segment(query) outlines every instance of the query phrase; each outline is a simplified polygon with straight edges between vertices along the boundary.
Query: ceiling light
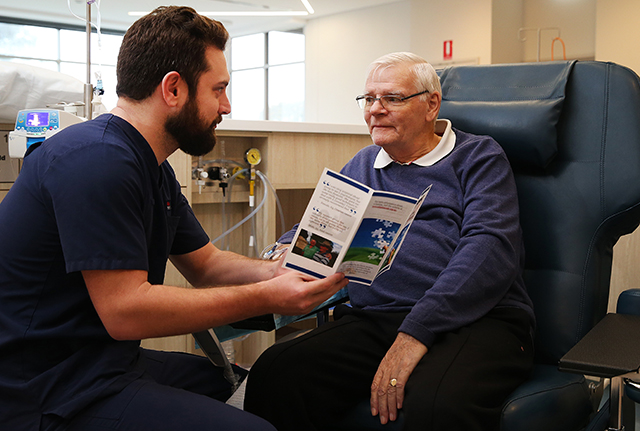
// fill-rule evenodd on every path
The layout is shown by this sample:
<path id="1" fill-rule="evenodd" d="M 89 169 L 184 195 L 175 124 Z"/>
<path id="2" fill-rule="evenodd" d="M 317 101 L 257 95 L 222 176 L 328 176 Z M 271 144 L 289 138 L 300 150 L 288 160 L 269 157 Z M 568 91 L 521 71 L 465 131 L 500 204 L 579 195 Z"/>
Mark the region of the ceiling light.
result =
<path id="1" fill-rule="evenodd" d="M 224 11 L 210 12 L 206 11 L 197 13 L 206 16 L 245 17 L 268 17 L 291 16 L 306 16 L 310 14 L 305 11 Z M 149 14 L 149 12 L 141 11 L 132 11 L 128 12 L 128 16 L 143 16 Z"/>
<path id="2" fill-rule="evenodd" d="M 209 16 L 220 16 L 243 17 L 268 17 L 291 16 L 306 16 L 310 14 L 305 11 L 248 11 L 240 12 L 226 11 L 208 12 L 198 12 L 202 15 Z"/>
<path id="3" fill-rule="evenodd" d="M 311 5 L 308 0 L 301 0 L 301 1 L 305 7 L 309 14 L 314 14 L 314 10 L 312 6 Z"/>
<path id="4" fill-rule="evenodd" d="M 216 16 L 221 17 L 271 17 L 294 16 L 306 16 L 315 12 L 308 0 L 301 0 L 306 10 L 307 11 L 228 11 L 206 12 L 198 12 L 202 15 L 214 17 Z M 143 16 L 148 14 L 150 12 L 136 11 L 127 12 L 129 16 Z"/>

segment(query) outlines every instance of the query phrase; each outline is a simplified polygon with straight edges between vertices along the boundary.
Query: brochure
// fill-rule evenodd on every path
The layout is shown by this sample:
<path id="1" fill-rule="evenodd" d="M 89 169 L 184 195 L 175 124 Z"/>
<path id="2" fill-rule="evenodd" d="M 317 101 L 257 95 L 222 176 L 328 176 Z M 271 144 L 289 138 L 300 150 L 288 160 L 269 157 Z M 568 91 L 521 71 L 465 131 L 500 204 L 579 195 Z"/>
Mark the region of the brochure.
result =
<path id="1" fill-rule="evenodd" d="M 384 191 L 378 191 L 332 170 L 325 169 L 321 177 L 298 227 L 289 251 L 282 262 L 284 267 L 302 272 L 318 278 L 323 278 L 336 272 L 344 272 L 350 281 L 370 285 L 376 277 L 390 267 L 416 214 L 430 189 L 430 184 L 418 198 Z"/>

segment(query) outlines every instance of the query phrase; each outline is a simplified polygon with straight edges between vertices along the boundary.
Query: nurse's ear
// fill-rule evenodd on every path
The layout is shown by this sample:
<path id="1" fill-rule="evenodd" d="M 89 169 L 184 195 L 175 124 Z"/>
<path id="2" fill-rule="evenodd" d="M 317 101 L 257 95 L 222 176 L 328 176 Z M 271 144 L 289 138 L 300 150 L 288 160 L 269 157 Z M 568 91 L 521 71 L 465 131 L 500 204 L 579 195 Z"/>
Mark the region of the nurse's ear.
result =
<path id="1" fill-rule="evenodd" d="M 180 108 L 188 100 L 188 86 L 177 71 L 173 71 L 166 74 L 160 84 L 160 88 L 163 99 L 168 106 Z"/>

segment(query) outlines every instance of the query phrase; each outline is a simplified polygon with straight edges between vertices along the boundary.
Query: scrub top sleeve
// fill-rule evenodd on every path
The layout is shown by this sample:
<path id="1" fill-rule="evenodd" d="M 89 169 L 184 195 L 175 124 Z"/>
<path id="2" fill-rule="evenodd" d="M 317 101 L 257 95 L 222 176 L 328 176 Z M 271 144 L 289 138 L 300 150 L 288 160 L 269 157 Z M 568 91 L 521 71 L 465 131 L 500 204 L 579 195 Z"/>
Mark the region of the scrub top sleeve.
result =
<path id="1" fill-rule="evenodd" d="M 177 213 L 179 216 L 179 222 L 174 240 L 170 252 L 173 255 L 185 254 L 199 249 L 207 244 L 210 239 L 197 219 L 185 196 L 180 191 L 177 200 L 178 204 Z"/>
<path id="2" fill-rule="evenodd" d="M 67 271 L 118 269 L 131 269 L 148 270 L 146 237 L 144 225 L 145 211 L 152 211 L 144 202 L 151 197 L 143 196 L 144 168 L 133 155 L 121 147 L 100 143 L 94 143 L 69 152 L 53 160 L 43 179 L 44 192 L 51 199 Z"/>

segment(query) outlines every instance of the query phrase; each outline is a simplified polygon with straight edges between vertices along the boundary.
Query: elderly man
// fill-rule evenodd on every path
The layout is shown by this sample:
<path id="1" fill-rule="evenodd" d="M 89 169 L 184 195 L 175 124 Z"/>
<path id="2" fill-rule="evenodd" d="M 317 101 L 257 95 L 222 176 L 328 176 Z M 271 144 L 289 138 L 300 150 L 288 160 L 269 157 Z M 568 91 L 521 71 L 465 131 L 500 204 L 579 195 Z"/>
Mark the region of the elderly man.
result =
<path id="1" fill-rule="evenodd" d="M 308 311 L 346 284 L 342 275 L 316 281 L 282 269 L 272 262 L 253 260 L 215 248 L 196 219 L 166 158 L 178 149 L 195 156 L 210 152 L 215 143 L 215 127 L 231 108 L 225 91 L 230 80 L 223 51 L 229 35 L 220 23 L 199 15 L 189 7 L 161 7 L 134 23 L 124 37 L 117 65 L 119 101 L 113 112 L 63 130 L 27 156 L 18 180 L 0 205 L 0 223 L 4 231 L 0 246 L 0 417 L 1 428 L 14 431 L 93 430 L 274 430 L 266 421 L 224 404 L 232 387 L 205 357 L 140 349 L 140 339 L 190 333 L 266 313 L 297 314 Z M 168 257 L 197 289 L 182 288 L 163 284 Z"/>
<path id="2" fill-rule="evenodd" d="M 374 144 L 362 150 L 342 169 L 342 173 L 371 187 L 418 197 L 429 184 L 433 184 L 390 270 L 378 277 L 370 287 L 354 283 L 348 285 L 351 304 L 335 308 L 334 320 L 297 339 L 271 347 L 251 369 L 244 408 L 267 419 L 281 431 L 331 429 L 333 423 L 368 396 L 372 413 L 383 424 L 397 419 L 399 410 L 404 412 L 405 430 L 496 430 L 503 401 L 529 374 L 533 358 L 532 334 L 534 323 L 532 306 L 523 282 L 523 249 L 515 184 L 508 160 L 499 145 L 490 137 L 471 135 L 453 128 L 449 120 L 437 119 L 442 99 L 438 76 L 426 61 L 410 53 L 396 53 L 379 58 L 370 67 L 363 95 L 357 97 Z M 292 231 L 282 237 L 280 242 L 291 242 Z"/>

